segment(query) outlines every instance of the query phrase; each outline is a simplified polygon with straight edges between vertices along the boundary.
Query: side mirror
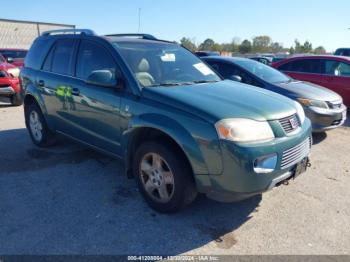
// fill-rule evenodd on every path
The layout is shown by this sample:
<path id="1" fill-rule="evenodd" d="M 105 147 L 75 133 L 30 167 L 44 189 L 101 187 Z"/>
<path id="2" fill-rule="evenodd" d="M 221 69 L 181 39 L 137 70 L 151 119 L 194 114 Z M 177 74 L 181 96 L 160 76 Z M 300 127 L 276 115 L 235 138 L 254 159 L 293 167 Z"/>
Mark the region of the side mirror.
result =
<path id="1" fill-rule="evenodd" d="M 86 81 L 87 84 L 100 86 L 105 87 L 117 87 L 117 81 L 115 78 L 114 73 L 110 70 L 95 70 L 97 71 L 93 71 L 88 77 Z"/>
<path id="2" fill-rule="evenodd" d="M 237 82 L 242 82 L 242 78 L 240 76 L 236 75 L 233 75 L 229 77 L 229 79 Z"/>
<path id="3" fill-rule="evenodd" d="M 14 61 L 15 60 L 11 57 L 8 57 L 7 60 L 8 63 L 13 63 Z"/>

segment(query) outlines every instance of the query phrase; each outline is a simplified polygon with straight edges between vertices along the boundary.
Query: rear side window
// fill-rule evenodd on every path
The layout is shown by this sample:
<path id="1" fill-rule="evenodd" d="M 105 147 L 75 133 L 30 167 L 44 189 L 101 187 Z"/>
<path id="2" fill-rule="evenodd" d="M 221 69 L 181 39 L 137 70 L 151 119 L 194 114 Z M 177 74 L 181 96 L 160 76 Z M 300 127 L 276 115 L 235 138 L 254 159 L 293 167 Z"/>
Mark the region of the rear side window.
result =
<path id="1" fill-rule="evenodd" d="M 109 70 L 113 72 L 115 76 L 116 65 L 110 53 L 103 47 L 94 42 L 90 41 L 83 40 L 80 46 L 79 51 L 76 72 L 76 77 L 86 80 L 90 74 L 94 71 L 99 70 Z"/>
<path id="2" fill-rule="evenodd" d="M 325 70 L 327 75 L 340 76 L 350 77 L 350 65 L 339 61 L 330 60 L 326 60 L 328 61 L 325 61 Z"/>
<path id="3" fill-rule="evenodd" d="M 55 46 L 53 54 L 52 59 L 51 71 L 58 74 L 67 75 L 72 75 L 73 64 L 74 54 L 75 40 L 71 39 L 66 39 L 64 40 L 58 40 Z"/>
<path id="4" fill-rule="evenodd" d="M 53 39 L 41 39 L 43 38 L 35 40 L 35 41 L 29 51 L 25 59 L 25 67 L 26 67 L 38 70 L 40 69 L 46 56 L 52 45 L 54 41 Z"/>
<path id="5" fill-rule="evenodd" d="M 308 73 L 321 74 L 323 71 L 323 61 L 319 59 L 306 59 L 304 60 L 300 60 L 292 61 L 283 65 L 279 67 L 279 70 L 286 71 L 295 72 Z"/>

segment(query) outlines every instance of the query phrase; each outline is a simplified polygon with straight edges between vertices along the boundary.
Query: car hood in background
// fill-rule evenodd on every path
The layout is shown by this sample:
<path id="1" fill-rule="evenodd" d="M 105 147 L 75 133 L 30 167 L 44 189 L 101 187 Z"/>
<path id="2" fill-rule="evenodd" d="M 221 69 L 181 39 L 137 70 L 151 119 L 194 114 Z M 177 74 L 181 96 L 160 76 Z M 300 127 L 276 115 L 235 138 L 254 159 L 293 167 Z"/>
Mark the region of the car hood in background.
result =
<path id="1" fill-rule="evenodd" d="M 290 95 L 291 96 L 295 98 L 304 98 L 317 100 L 324 101 L 329 101 L 329 102 L 342 100 L 341 99 L 341 97 L 336 93 L 324 87 L 314 84 L 306 82 L 298 81 L 291 81 L 293 82 L 283 83 L 274 83 L 274 85 L 282 88 L 288 91 Z"/>
<path id="2" fill-rule="evenodd" d="M 227 80 L 213 83 L 168 87 L 152 87 L 143 89 L 143 93 L 144 97 L 169 105 L 196 115 L 202 118 L 206 117 L 208 121 L 215 122 L 222 119 L 233 118 L 247 118 L 262 121 L 279 119 L 296 113 L 296 108 L 294 102 L 288 98 L 270 91 L 255 87 Z"/>

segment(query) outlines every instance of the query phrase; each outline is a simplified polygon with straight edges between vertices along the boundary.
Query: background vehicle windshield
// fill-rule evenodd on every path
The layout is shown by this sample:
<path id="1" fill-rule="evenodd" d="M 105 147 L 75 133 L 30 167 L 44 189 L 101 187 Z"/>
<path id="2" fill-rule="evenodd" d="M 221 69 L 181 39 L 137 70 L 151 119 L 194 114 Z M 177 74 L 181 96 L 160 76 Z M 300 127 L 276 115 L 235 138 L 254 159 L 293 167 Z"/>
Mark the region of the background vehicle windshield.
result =
<path id="1" fill-rule="evenodd" d="M 4 63 L 6 61 L 4 57 L 0 54 L 0 63 Z"/>
<path id="2" fill-rule="evenodd" d="M 24 59 L 27 53 L 26 51 L 8 50 L 3 50 L 5 51 L 0 51 L 1 54 L 6 58 L 20 59 Z"/>
<path id="3" fill-rule="evenodd" d="M 205 64 L 197 57 L 187 50 L 177 45 L 173 44 L 154 42 L 124 42 L 122 41 L 113 43 L 120 53 L 142 87 L 190 84 L 205 82 L 220 81 L 221 79 Z"/>
<path id="4" fill-rule="evenodd" d="M 262 79 L 268 82 L 273 83 L 278 83 L 287 82 L 291 80 L 292 79 L 275 69 L 271 68 L 271 67 L 255 61 L 251 60 L 236 60 L 235 63 L 253 74 Z"/>

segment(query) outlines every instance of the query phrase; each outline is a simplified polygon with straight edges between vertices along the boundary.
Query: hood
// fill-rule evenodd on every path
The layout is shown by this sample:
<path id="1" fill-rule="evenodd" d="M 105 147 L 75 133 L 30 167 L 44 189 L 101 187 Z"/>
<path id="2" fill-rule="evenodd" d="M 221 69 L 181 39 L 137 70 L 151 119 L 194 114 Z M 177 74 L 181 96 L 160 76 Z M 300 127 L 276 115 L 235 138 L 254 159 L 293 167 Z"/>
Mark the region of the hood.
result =
<path id="1" fill-rule="evenodd" d="M 298 81 L 293 81 L 291 82 L 274 84 L 274 85 L 284 89 L 284 90 L 288 91 L 290 97 L 297 98 L 304 98 L 316 100 L 332 102 L 333 101 L 337 101 L 341 100 L 341 97 L 336 93 L 324 87 L 314 84 L 306 82 Z"/>
<path id="2" fill-rule="evenodd" d="M 171 87 L 152 87 L 143 89 L 143 96 L 150 99 L 169 105 L 196 115 L 201 118 L 205 118 L 209 121 L 214 123 L 221 119 L 232 118 L 247 118 L 259 121 L 280 119 L 296 113 L 296 108 L 294 102 L 288 98 L 267 90 L 227 80 L 215 83 L 211 83 Z"/>

